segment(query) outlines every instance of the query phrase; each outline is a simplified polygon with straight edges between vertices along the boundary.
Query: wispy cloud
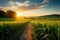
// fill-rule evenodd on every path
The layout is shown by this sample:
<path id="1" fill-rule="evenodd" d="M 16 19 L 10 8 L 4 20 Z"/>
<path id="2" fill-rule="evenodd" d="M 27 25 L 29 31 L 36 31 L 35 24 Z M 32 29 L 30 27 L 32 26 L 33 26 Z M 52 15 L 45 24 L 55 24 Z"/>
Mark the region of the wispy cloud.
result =
<path id="1" fill-rule="evenodd" d="M 5 7 L 1 6 L 0 7 L 1 9 L 10 10 L 22 10 L 20 11 L 24 10 L 23 11 L 29 10 L 42 8 L 46 6 L 49 1 L 50 0 L 43 0 L 43 2 L 38 4 L 34 3 L 30 2 L 32 1 L 27 0 L 24 2 L 15 2 L 12 0 L 10 1 L 8 1 L 8 5 L 10 6 L 3 6 Z"/>

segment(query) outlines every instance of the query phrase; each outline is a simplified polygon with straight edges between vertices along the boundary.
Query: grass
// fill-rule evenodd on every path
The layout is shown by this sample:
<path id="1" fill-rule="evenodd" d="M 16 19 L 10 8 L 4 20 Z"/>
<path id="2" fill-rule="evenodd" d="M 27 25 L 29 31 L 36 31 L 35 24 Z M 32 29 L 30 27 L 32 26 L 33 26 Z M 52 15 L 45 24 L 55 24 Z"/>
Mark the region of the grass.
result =
<path id="1" fill-rule="evenodd" d="M 15 21 L 15 18 L 0 18 L 0 21 Z"/>

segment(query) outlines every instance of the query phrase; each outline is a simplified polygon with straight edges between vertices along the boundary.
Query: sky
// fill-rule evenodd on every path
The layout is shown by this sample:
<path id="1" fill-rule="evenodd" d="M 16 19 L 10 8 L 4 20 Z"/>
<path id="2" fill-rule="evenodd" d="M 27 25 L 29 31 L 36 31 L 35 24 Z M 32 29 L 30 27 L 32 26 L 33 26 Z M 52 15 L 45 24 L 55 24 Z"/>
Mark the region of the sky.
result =
<path id="1" fill-rule="evenodd" d="M 0 0 L 0 10 L 4 10 L 5 11 L 9 10 L 13 10 L 21 12 L 23 14 L 20 16 L 39 16 L 52 14 L 60 14 L 60 0 Z"/>

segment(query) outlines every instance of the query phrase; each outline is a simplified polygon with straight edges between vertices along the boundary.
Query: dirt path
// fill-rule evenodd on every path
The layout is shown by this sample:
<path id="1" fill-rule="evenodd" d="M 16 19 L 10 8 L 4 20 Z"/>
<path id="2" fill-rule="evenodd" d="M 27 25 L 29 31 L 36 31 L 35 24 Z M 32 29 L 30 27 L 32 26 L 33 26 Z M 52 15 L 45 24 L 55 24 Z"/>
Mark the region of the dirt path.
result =
<path id="1" fill-rule="evenodd" d="M 20 40 L 32 40 L 31 33 L 31 27 L 29 23 L 28 25 L 22 34 L 22 37 L 21 35 Z"/>

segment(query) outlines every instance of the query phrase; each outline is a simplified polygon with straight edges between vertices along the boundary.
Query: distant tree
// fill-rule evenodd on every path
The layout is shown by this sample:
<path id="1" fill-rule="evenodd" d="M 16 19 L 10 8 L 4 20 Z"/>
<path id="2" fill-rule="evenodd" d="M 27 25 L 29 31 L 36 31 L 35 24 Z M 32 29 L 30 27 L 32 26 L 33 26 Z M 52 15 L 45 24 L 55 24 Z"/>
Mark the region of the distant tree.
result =
<path id="1" fill-rule="evenodd" d="M 1 10 L 0 11 L 0 18 L 5 18 L 6 16 L 6 12 L 5 12 Z"/>
<path id="2" fill-rule="evenodd" d="M 11 10 L 8 10 L 7 13 L 8 18 L 15 18 L 16 16 L 16 12 Z"/>

